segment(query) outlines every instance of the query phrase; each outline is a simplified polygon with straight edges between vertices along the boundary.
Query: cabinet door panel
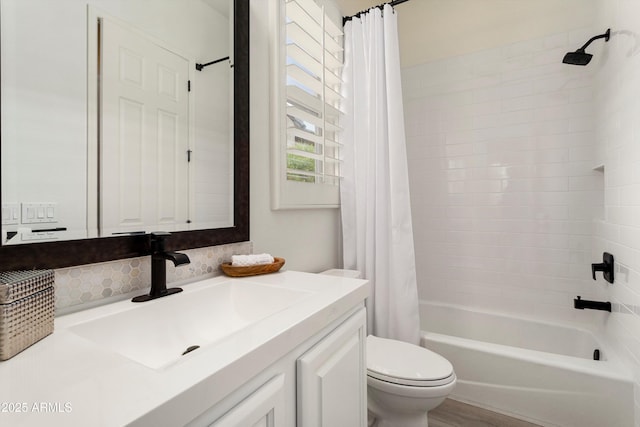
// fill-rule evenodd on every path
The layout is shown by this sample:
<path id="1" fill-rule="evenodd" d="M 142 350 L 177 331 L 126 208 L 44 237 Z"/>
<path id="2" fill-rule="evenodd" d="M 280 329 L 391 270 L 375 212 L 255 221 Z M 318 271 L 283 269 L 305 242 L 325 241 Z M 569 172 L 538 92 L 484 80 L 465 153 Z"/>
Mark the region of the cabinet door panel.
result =
<path id="1" fill-rule="evenodd" d="M 351 317 L 301 357 L 297 361 L 297 387 L 298 427 L 354 427 L 366 425 L 366 368 L 364 355 L 366 310 L 362 309 Z"/>
<path id="2" fill-rule="evenodd" d="M 280 374 L 269 381 L 258 389 L 220 418 L 210 425 L 213 427 L 237 427 L 241 426 L 262 427 L 276 427 L 284 425 L 284 375 Z"/>

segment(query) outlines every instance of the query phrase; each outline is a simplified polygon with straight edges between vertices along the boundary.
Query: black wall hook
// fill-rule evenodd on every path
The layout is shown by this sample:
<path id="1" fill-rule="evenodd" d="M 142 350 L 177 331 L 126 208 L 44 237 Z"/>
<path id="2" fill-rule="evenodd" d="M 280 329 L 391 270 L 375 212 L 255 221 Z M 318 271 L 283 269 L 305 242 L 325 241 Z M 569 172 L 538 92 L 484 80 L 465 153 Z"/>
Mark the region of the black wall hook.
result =
<path id="1" fill-rule="evenodd" d="M 603 257 L 603 263 L 593 264 L 591 265 L 592 269 L 592 274 L 593 280 L 596 280 L 596 271 L 602 271 L 604 279 L 610 283 L 614 283 L 614 258 L 612 254 L 604 252 Z"/>

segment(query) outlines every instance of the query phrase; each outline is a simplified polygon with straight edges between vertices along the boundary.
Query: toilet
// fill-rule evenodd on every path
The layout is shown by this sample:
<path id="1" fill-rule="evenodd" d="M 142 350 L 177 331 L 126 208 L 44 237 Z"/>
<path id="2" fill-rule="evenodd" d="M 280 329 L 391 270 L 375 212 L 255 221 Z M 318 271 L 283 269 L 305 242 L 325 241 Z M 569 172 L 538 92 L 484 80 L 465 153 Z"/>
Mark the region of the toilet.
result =
<path id="1" fill-rule="evenodd" d="M 367 380 L 368 408 L 370 420 L 369 425 L 379 427 L 426 427 L 428 423 L 427 413 L 442 403 L 455 387 L 456 377 L 451 363 L 443 357 L 423 347 L 396 340 L 381 338 L 369 335 L 366 342 L 367 366 Z M 361 277 L 360 272 L 334 269 L 321 273 L 332 275 L 355 278 Z"/>
<path id="2" fill-rule="evenodd" d="M 450 362 L 443 357 L 429 350 L 419 346 L 400 341 L 381 338 L 370 335 L 367 339 L 367 364 L 368 410 L 375 420 L 375 427 L 424 427 L 428 426 L 427 413 L 442 403 L 455 387 L 456 377 Z"/>

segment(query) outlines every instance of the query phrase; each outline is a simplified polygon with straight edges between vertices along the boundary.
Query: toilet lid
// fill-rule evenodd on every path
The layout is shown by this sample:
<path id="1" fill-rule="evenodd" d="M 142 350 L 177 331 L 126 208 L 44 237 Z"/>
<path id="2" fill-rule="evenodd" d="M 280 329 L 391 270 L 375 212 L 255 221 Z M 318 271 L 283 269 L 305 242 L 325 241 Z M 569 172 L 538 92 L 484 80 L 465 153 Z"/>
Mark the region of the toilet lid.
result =
<path id="1" fill-rule="evenodd" d="M 368 375 L 383 380 L 400 384 L 429 386 L 445 384 L 453 380 L 453 367 L 450 362 L 443 357 L 425 348 L 400 341 L 380 338 L 370 335 L 367 339 L 367 363 Z"/>

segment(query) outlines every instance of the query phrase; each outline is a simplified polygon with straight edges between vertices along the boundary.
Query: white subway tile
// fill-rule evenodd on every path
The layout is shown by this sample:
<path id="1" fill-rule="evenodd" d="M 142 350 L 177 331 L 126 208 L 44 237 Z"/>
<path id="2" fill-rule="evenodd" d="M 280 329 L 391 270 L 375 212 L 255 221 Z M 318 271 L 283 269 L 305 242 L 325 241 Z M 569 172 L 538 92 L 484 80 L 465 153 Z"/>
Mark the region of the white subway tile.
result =
<path id="1" fill-rule="evenodd" d="M 502 99 L 501 94 L 497 89 L 497 86 L 490 86 L 492 87 L 479 88 L 472 90 L 472 99 L 474 103 L 482 103 L 494 101 Z"/>
<path id="2" fill-rule="evenodd" d="M 506 98 L 502 100 L 502 108 L 505 112 L 525 110 L 531 110 L 542 107 L 539 101 L 539 97 L 536 95 L 529 95 L 525 96 Z"/>
<path id="3" fill-rule="evenodd" d="M 594 147 L 571 147 L 569 150 L 569 158 L 571 162 L 594 161 L 595 159 L 595 152 Z"/>
<path id="4" fill-rule="evenodd" d="M 522 56 L 528 53 L 538 52 L 544 50 L 544 37 L 539 39 L 532 39 L 506 45 L 503 49 L 503 57 L 507 59 Z"/>
<path id="5" fill-rule="evenodd" d="M 561 33 L 549 35 L 543 38 L 542 46 L 544 49 L 557 48 L 559 47 L 566 48 L 568 41 L 568 33 L 564 32 Z"/>
<path id="6" fill-rule="evenodd" d="M 593 313 L 580 313 L 572 307 L 572 299 L 579 293 L 600 296 L 603 290 L 593 287 L 590 277 L 591 250 L 594 237 L 606 244 L 599 236 L 619 236 L 622 225 L 591 221 L 602 213 L 605 195 L 609 201 L 620 201 L 619 182 L 640 185 L 640 173 L 632 176 L 617 171 L 604 192 L 602 174 L 593 171 L 596 140 L 616 141 L 610 132 L 622 137 L 615 160 L 607 163 L 605 178 L 609 175 L 609 167 L 626 165 L 630 157 L 640 164 L 640 148 L 636 155 L 627 135 L 610 123 L 605 134 L 594 124 L 601 111 L 620 111 L 632 97 L 594 107 L 593 67 L 568 67 L 560 62 L 562 53 L 575 48 L 566 44 L 573 35 L 566 32 L 403 70 L 403 78 L 410 78 L 412 87 L 430 87 L 405 100 L 412 132 L 424 135 L 424 139 L 411 135 L 409 159 L 420 294 L 421 298 L 506 311 L 509 305 L 541 318 L 581 324 L 594 324 Z M 636 201 L 630 189 L 621 197 L 625 201 Z M 612 215 L 621 221 L 630 218 L 614 211 Z M 632 250 L 622 257 L 633 265 Z M 618 120 L 624 126 L 634 115 L 628 119 Z M 623 225 L 635 231 L 634 225 Z"/>
<path id="7" fill-rule="evenodd" d="M 538 65 L 557 64 L 560 58 L 563 58 L 566 52 L 567 52 L 566 47 L 562 46 L 564 47 L 548 48 L 540 52 L 535 53 L 533 59 L 533 64 L 534 66 Z"/>
<path id="8" fill-rule="evenodd" d="M 537 108 L 534 113 L 534 119 L 539 122 L 558 120 L 566 120 L 576 118 L 587 118 L 592 121 L 594 120 L 593 115 L 593 109 L 591 103 L 587 102 L 583 102 L 569 105 L 567 104 L 562 104 L 550 106 L 546 105 L 541 108 Z"/>
<path id="9" fill-rule="evenodd" d="M 589 87 L 582 87 L 580 88 L 576 88 L 571 90 L 569 94 L 569 99 L 570 103 L 580 103 L 587 102 L 593 100 L 594 95 L 593 94 L 593 89 Z"/>
<path id="10" fill-rule="evenodd" d="M 593 175 L 589 175 L 590 176 L 569 177 L 569 190 L 571 191 L 578 190 L 576 191 L 593 190 L 604 190 L 604 182 L 601 176 Z"/>

